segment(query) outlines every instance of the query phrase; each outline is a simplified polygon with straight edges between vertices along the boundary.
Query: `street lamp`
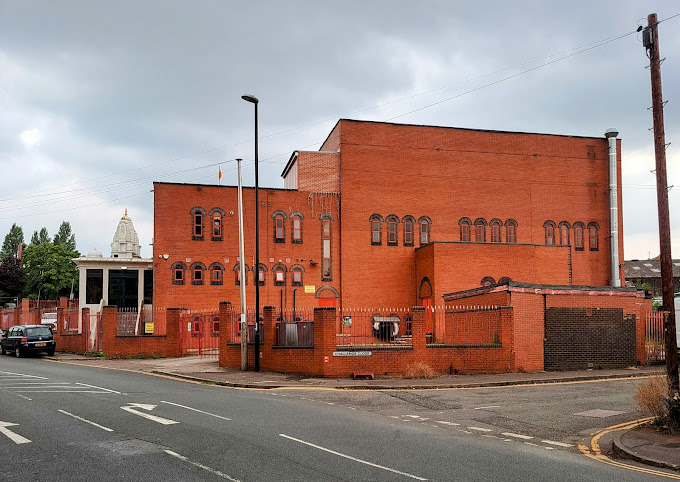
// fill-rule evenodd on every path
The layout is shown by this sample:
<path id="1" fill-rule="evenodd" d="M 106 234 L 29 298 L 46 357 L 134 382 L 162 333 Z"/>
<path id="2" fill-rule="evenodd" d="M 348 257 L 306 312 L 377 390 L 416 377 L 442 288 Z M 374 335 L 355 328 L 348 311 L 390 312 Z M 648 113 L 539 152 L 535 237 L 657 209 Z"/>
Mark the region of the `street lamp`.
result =
<path id="1" fill-rule="evenodd" d="M 259 101 L 254 95 L 248 94 L 244 94 L 241 99 L 254 104 L 255 147 L 255 156 L 254 160 L 255 170 L 255 215 L 256 219 L 255 224 L 255 264 L 256 268 L 255 285 L 256 294 L 255 327 L 255 350 L 254 354 L 255 364 L 255 371 L 259 373 L 260 367 L 260 333 L 259 310 L 260 305 L 259 296 L 259 239 L 259 189 L 258 166 L 258 105 Z"/>

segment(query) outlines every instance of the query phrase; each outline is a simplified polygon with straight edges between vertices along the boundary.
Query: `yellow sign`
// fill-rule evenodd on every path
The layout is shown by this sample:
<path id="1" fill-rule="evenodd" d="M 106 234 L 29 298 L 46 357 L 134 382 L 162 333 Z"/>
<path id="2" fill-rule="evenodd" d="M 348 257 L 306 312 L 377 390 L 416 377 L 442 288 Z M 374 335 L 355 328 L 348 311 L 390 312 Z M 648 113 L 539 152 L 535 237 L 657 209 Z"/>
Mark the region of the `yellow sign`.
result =
<path id="1" fill-rule="evenodd" d="M 315 285 L 305 285 L 304 288 L 304 292 L 307 293 L 312 293 L 312 294 L 316 292 Z"/>
<path id="2" fill-rule="evenodd" d="M 154 332 L 154 322 L 145 322 L 144 325 L 144 330 L 145 334 L 153 334 Z"/>

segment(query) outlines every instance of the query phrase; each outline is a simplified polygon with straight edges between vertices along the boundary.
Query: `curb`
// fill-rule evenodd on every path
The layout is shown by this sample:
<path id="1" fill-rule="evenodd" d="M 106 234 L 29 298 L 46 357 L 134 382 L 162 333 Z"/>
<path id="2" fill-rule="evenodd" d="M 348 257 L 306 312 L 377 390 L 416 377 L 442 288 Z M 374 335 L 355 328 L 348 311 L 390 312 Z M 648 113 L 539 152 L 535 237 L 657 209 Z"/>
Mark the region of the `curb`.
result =
<path id="1" fill-rule="evenodd" d="M 251 383 L 244 383 L 223 381 L 219 381 L 211 379 L 198 377 L 159 370 L 151 370 L 146 372 L 142 371 L 141 373 L 150 373 L 172 377 L 176 378 L 204 383 L 214 385 L 236 388 L 263 389 L 275 389 L 284 387 L 287 385 L 259 385 Z"/>
<path id="2" fill-rule="evenodd" d="M 644 464 L 662 468 L 668 468 L 676 471 L 680 470 L 680 466 L 668 463 L 649 457 L 642 456 L 636 453 L 627 447 L 622 443 L 621 438 L 627 431 L 618 434 L 614 437 L 613 444 L 613 451 L 618 455 L 624 458 L 633 460 Z"/>
<path id="3" fill-rule="evenodd" d="M 484 388 L 525 385 L 545 385 L 568 382 L 603 380 L 630 379 L 646 377 L 654 374 L 628 374 L 593 376 L 524 380 L 514 380 L 498 382 L 428 385 L 390 386 L 382 385 L 365 385 L 333 386 L 316 386 L 320 389 L 355 390 L 421 390 L 454 389 Z M 308 388 L 308 385 L 286 384 L 274 384 L 262 385 L 254 383 L 221 381 L 161 370 L 150 370 L 151 373 L 164 375 L 177 378 L 222 386 L 237 388 L 271 389 L 286 388 Z"/>

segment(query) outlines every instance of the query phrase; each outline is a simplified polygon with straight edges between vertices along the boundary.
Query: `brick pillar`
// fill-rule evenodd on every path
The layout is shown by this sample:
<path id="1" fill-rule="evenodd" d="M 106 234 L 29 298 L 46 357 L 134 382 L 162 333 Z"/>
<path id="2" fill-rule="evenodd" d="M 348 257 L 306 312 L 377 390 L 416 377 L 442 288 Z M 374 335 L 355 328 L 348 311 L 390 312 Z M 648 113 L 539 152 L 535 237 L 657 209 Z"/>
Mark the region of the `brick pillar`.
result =
<path id="1" fill-rule="evenodd" d="M 219 343 L 219 366 L 228 366 L 227 363 L 228 343 L 236 341 L 234 339 L 235 334 L 234 329 L 233 309 L 230 301 L 221 301 L 219 304 L 219 318 L 220 322 Z"/>
<path id="2" fill-rule="evenodd" d="M 90 308 L 82 308 L 82 314 L 81 312 L 82 320 L 82 325 L 81 329 L 82 343 L 81 348 L 83 353 L 89 351 L 90 347 Z M 95 345 L 92 351 L 96 351 L 97 347 Z"/>
<path id="3" fill-rule="evenodd" d="M 58 306 L 56 310 L 57 315 L 57 319 L 56 320 L 57 326 L 56 330 L 59 334 L 65 331 L 65 308 L 61 306 Z"/>
<path id="4" fill-rule="evenodd" d="M 314 308 L 314 357 L 318 367 L 318 373 L 322 376 L 329 376 L 334 373 L 333 360 L 333 353 L 336 347 L 336 307 Z M 325 362 L 327 356 L 328 358 L 328 363 Z M 314 369 L 313 365 L 310 369 Z"/>
<path id="5" fill-rule="evenodd" d="M 111 305 L 103 307 L 101 315 L 101 322 L 102 326 L 101 331 L 102 341 L 101 339 L 102 351 L 109 356 L 115 357 L 117 354 L 117 345 L 116 341 L 117 333 L 117 305 L 109 306 Z"/>
<path id="6" fill-rule="evenodd" d="M 186 309 L 184 308 L 167 308 L 166 313 L 166 337 L 163 356 L 170 357 L 178 357 L 182 355 L 180 348 L 180 312 Z"/>
<path id="7" fill-rule="evenodd" d="M 27 298 L 21 300 L 21 309 L 25 312 L 29 312 L 30 308 L 30 300 Z"/>
<path id="8" fill-rule="evenodd" d="M 68 298 L 66 297 L 60 297 L 58 306 L 64 308 L 68 308 Z"/>
<path id="9" fill-rule="evenodd" d="M 40 324 L 41 322 L 42 309 L 34 309 L 29 311 L 30 315 L 29 322 L 29 324 Z"/>
<path id="10" fill-rule="evenodd" d="M 264 306 L 262 311 L 263 321 L 263 333 L 264 337 L 260 352 L 262 356 L 260 363 L 260 367 L 267 370 L 272 370 L 272 367 L 276 365 L 275 357 L 277 353 L 272 349 L 276 344 L 276 306 Z"/>
<path id="11" fill-rule="evenodd" d="M 416 306 L 411 308 L 412 320 L 412 335 L 413 355 L 415 361 L 424 361 L 427 359 L 426 354 L 426 331 L 425 308 L 421 306 Z"/>

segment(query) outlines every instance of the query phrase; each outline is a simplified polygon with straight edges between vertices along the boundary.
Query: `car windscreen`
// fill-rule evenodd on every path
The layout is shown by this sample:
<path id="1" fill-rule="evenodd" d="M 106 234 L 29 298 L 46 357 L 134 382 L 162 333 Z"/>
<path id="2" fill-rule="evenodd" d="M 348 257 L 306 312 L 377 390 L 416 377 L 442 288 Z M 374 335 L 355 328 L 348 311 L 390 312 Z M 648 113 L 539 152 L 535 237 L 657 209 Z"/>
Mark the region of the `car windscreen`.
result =
<path id="1" fill-rule="evenodd" d="M 44 336 L 51 335 L 51 331 L 48 327 L 44 326 L 46 327 L 33 327 L 27 328 L 27 336 Z"/>

